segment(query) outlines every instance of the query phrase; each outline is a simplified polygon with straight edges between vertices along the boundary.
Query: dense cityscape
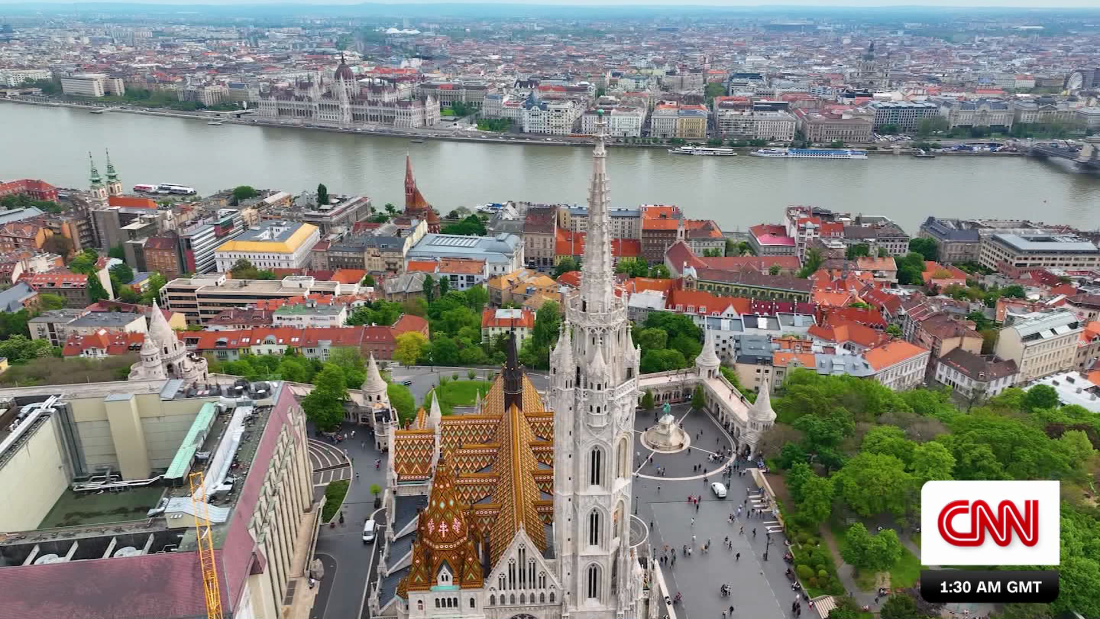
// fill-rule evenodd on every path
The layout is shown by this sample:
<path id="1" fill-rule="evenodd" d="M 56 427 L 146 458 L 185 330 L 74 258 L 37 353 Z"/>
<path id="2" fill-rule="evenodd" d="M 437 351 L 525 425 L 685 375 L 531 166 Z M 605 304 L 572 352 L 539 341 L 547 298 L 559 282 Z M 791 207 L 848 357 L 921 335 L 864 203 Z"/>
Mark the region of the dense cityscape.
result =
<path id="1" fill-rule="evenodd" d="M 17 138 L 0 161 L 0 487 L 9 506 L 0 512 L 0 619 L 290 618 L 295 619 L 645 619 L 818 617 L 822 619 L 1100 618 L 1100 224 L 1100 10 L 876 9 L 455 5 L 274 6 L 0 5 L 0 122 L 28 110 L 84 122 L 89 132 L 50 142 L 58 157 L 25 175 Z M 945 480 L 1058 480 L 1060 484 L 1060 595 L 1044 601 L 930 602 L 920 571 L 961 569 L 922 564 L 922 485 Z M 892 199 L 825 201 L 799 169 L 849 170 L 893 160 L 921 185 L 923 172 L 975 161 L 1034 170 L 1071 185 L 1076 219 L 1053 192 L 997 217 L 975 216 L 949 183 L 933 187 L 943 200 L 896 217 Z M 264 180 L 224 186 L 191 168 L 158 164 L 158 149 L 181 149 L 198 161 L 231 147 L 227 132 L 273 130 L 341 135 L 392 160 L 364 186 L 324 167 L 283 179 L 245 158 L 233 164 L 236 178 Z M 454 141 L 488 142 L 481 147 L 583 161 L 584 183 L 562 173 L 557 200 L 536 198 L 519 179 L 512 195 L 474 203 L 444 180 L 440 154 L 423 147 Z M 737 200 L 700 206 L 712 166 L 771 165 L 800 198 L 780 207 Z M 660 167 L 674 160 L 687 203 L 610 197 L 640 180 L 607 170 L 650 146 Z M 171 142 L 127 143 L 100 123 L 107 118 L 195 126 L 204 152 Z M 133 176 L 139 165 L 182 183 Z M 295 143 L 271 133 L 290 162 Z"/>

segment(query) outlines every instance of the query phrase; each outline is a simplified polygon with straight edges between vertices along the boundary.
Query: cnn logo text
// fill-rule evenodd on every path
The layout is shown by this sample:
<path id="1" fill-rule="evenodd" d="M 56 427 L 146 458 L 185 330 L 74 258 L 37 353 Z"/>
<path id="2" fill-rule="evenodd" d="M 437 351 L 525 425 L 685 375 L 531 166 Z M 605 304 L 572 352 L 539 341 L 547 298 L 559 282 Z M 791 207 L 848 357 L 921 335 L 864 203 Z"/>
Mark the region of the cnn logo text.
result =
<path id="1" fill-rule="evenodd" d="M 992 566 L 1059 565 L 1060 491 L 1058 481 L 931 481 L 923 485 L 921 497 L 921 563 L 927 566 L 987 565 Z"/>

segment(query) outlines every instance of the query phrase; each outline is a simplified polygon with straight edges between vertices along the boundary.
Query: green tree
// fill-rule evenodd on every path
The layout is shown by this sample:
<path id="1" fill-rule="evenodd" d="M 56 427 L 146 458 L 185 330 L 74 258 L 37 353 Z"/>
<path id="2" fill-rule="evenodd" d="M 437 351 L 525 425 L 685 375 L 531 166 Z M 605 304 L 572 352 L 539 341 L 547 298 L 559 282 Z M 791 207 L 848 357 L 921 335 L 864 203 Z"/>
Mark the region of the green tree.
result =
<path id="1" fill-rule="evenodd" d="M 436 365 L 446 365 L 444 366 L 456 365 L 460 363 L 459 354 L 459 349 L 454 339 L 445 335 L 434 336 L 431 342 L 430 354 L 432 363 Z"/>
<path id="2" fill-rule="evenodd" d="M 782 270 L 781 266 L 777 264 L 774 264 L 769 267 L 769 274 L 774 277 L 779 275 Z"/>
<path id="3" fill-rule="evenodd" d="M 87 276 L 90 303 L 95 303 L 101 300 L 109 300 L 110 296 L 97 275 L 93 274 Z"/>
<path id="4" fill-rule="evenodd" d="M 896 324 L 889 324 L 885 330 L 886 334 L 896 338 L 901 338 L 903 334 L 902 330 L 900 326 Z"/>
<path id="5" fill-rule="evenodd" d="M 955 459 L 948 449 L 940 443 L 930 442 L 915 447 L 912 453 L 912 460 L 910 466 L 911 472 L 917 487 L 928 481 L 953 479 L 953 472 L 955 464 Z"/>
<path id="6" fill-rule="evenodd" d="M 693 410 L 700 410 L 704 408 L 706 401 L 705 392 L 703 387 L 701 384 L 697 384 L 692 394 L 691 405 Z"/>
<path id="7" fill-rule="evenodd" d="M 846 259 L 850 260 L 854 260 L 859 257 L 866 257 L 870 256 L 870 249 L 869 245 L 865 243 L 857 244 L 848 247 L 846 251 Z"/>
<path id="8" fill-rule="evenodd" d="M 69 270 L 75 273 L 88 274 L 92 274 L 96 272 L 96 264 L 98 260 L 98 254 L 93 250 L 87 249 L 82 252 L 74 256 L 70 261 L 68 265 Z"/>
<path id="9" fill-rule="evenodd" d="M 231 205 L 235 206 L 246 200 L 258 196 L 258 191 L 252 187 L 247 185 L 242 185 L 234 188 L 231 193 Z"/>
<path id="10" fill-rule="evenodd" d="M 861 446 L 861 450 L 866 453 L 870 453 L 892 455 L 907 465 L 911 462 L 916 444 L 906 438 L 904 431 L 897 427 L 885 425 L 871 428 L 864 436 Z"/>
<path id="11" fill-rule="evenodd" d="M 657 328 L 647 328 L 639 331 L 636 336 L 637 344 L 641 347 L 643 351 L 650 350 L 667 348 L 668 340 L 668 334 L 665 330 Z"/>
<path id="12" fill-rule="evenodd" d="M 422 290 L 425 299 L 430 307 L 435 295 L 435 281 L 431 274 L 426 274 L 424 280 Z"/>
<path id="13" fill-rule="evenodd" d="M 415 331 L 408 331 L 397 336 L 395 348 L 393 354 L 393 358 L 404 366 L 412 366 L 417 364 L 418 360 L 424 357 L 430 349 L 430 345 L 428 339 L 422 333 Z"/>
<path id="14" fill-rule="evenodd" d="M 641 399 L 641 408 L 648 411 L 653 409 L 655 404 L 654 401 L 654 397 L 651 391 L 647 389 L 643 395 Z"/>
<path id="15" fill-rule="evenodd" d="M 409 388 L 403 385 L 391 382 L 387 386 L 387 395 L 393 408 L 397 413 L 399 419 L 402 425 L 406 424 L 414 418 L 416 413 L 415 400 Z"/>
<path id="16" fill-rule="evenodd" d="M 73 244 L 70 239 L 59 234 L 54 234 L 46 239 L 42 246 L 44 251 L 53 253 L 66 258 L 73 250 Z"/>
<path id="17" fill-rule="evenodd" d="M 815 524 L 824 522 L 829 516 L 832 510 L 834 497 L 834 484 L 832 478 L 813 475 L 804 482 L 801 489 L 802 499 L 797 505 L 798 509 L 796 516 L 801 522 L 808 524 Z"/>
<path id="18" fill-rule="evenodd" d="M 644 259 L 640 258 L 622 258 L 616 265 L 616 273 L 621 273 L 629 275 L 631 277 L 647 277 L 650 270 L 648 265 Z"/>
<path id="19" fill-rule="evenodd" d="M 1046 408 L 1057 408 L 1062 403 L 1058 398 L 1058 392 L 1053 387 L 1046 385 L 1036 385 L 1025 391 L 1024 395 L 1023 406 L 1024 410 L 1032 412 Z"/>
<path id="20" fill-rule="evenodd" d="M 577 259 L 571 256 L 564 256 L 559 261 L 552 273 L 553 277 L 556 278 L 567 272 L 576 271 L 581 270 L 580 263 Z"/>
<path id="21" fill-rule="evenodd" d="M 347 392 L 346 379 L 343 371 L 339 366 L 332 364 L 326 364 L 314 380 L 314 389 L 301 400 L 301 406 L 308 419 L 323 431 L 330 431 L 338 427 L 344 418 L 343 402 L 347 399 Z"/>
<path id="22" fill-rule="evenodd" d="M 912 238 L 909 243 L 909 251 L 921 254 L 924 260 L 931 261 L 936 261 L 938 258 L 938 244 L 933 238 Z"/>
<path id="23" fill-rule="evenodd" d="M 912 476 L 906 471 L 903 462 L 894 456 L 890 455 L 863 452 L 850 459 L 836 475 L 837 491 L 853 511 L 864 517 L 870 517 L 889 512 L 897 516 L 904 515 L 910 506 L 908 499 L 908 490 L 913 487 Z"/>
<path id="24" fill-rule="evenodd" d="M 476 214 L 471 214 L 457 224 L 450 224 L 441 228 L 441 233 L 446 234 L 469 236 L 487 236 L 487 231 L 481 219 Z"/>
<path id="25" fill-rule="evenodd" d="M 371 274 L 366 274 L 361 282 L 361 286 L 373 288 L 378 287 L 375 279 Z"/>
<path id="26" fill-rule="evenodd" d="M 803 497 L 802 488 L 807 481 L 816 475 L 810 465 L 803 461 L 796 461 L 791 464 L 785 477 L 785 481 L 792 498 L 796 504 L 801 502 Z"/>
<path id="27" fill-rule="evenodd" d="M 439 294 L 441 298 L 446 295 L 449 291 L 450 281 L 449 277 L 445 276 L 441 276 L 438 281 Z"/>
<path id="28" fill-rule="evenodd" d="M 687 362 L 683 354 L 679 350 L 662 349 L 643 352 L 640 364 L 640 369 L 641 373 L 652 373 L 680 369 L 687 366 Z"/>
<path id="29" fill-rule="evenodd" d="M 725 245 L 724 256 L 737 256 L 741 254 L 738 250 L 738 245 L 731 239 L 727 238 L 725 241 Z"/>
<path id="30" fill-rule="evenodd" d="M 5 340 L 0 342 L 0 357 L 7 358 L 10 363 L 16 364 L 39 358 L 54 355 L 54 348 L 50 346 L 50 342 L 45 339 L 32 340 L 27 336 L 19 334 L 10 336 Z"/>
<path id="31" fill-rule="evenodd" d="M 881 619 L 921 619 L 929 616 L 920 609 L 914 599 L 914 598 L 904 593 L 898 593 L 890 596 L 882 606 L 880 612 Z"/>
<path id="32" fill-rule="evenodd" d="M 350 347 L 339 347 L 331 352 L 326 363 L 334 365 L 340 368 L 344 374 L 347 389 L 359 389 L 366 379 L 366 370 L 365 363 L 358 349 Z"/>
<path id="33" fill-rule="evenodd" d="M 658 264 L 651 267 L 648 274 L 648 277 L 658 279 L 667 279 L 671 278 L 671 273 L 667 266 L 663 264 Z"/>
<path id="34" fill-rule="evenodd" d="M 723 250 L 716 248 L 708 248 L 704 249 L 703 256 L 706 257 L 719 257 L 723 256 Z"/>
<path id="35" fill-rule="evenodd" d="M 163 286 L 167 284 L 166 278 L 157 271 L 149 275 L 147 289 L 142 295 L 140 301 L 143 304 L 148 305 L 152 304 L 153 300 L 159 299 L 160 292 Z"/>
<path id="36" fill-rule="evenodd" d="M 66 306 L 66 301 L 62 296 L 49 293 L 40 293 L 38 297 L 41 309 L 46 310 L 52 310 L 61 309 Z"/>
<path id="37" fill-rule="evenodd" d="M 324 183 L 319 183 L 317 187 L 317 205 L 320 206 L 324 205 L 328 205 L 330 202 L 329 194 L 327 188 Z"/>
<path id="38" fill-rule="evenodd" d="M 134 273 L 132 268 L 128 265 L 124 263 L 111 266 L 109 270 L 110 275 L 116 278 L 122 284 L 127 284 L 132 282 L 134 278 Z"/>
<path id="39" fill-rule="evenodd" d="M 820 268 L 824 261 L 822 254 L 816 248 L 812 248 L 807 251 L 802 268 L 798 273 L 798 277 L 806 279 Z"/>
<path id="40" fill-rule="evenodd" d="M 895 531 L 891 529 L 884 529 L 876 535 L 871 535 L 862 523 L 858 522 L 850 527 L 845 535 L 845 541 L 841 553 L 844 561 L 861 570 L 882 571 L 890 569 L 901 558 L 903 549 Z"/>
<path id="41" fill-rule="evenodd" d="M 899 284 L 906 285 L 919 285 L 923 283 L 922 275 L 925 265 L 925 259 L 922 253 L 911 252 L 902 257 L 895 257 L 895 263 L 898 268 L 898 276 Z"/>
<path id="42" fill-rule="evenodd" d="M 720 82 L 710 82 L 705 86 L 704 95 L 709 108 L 710 103 L 714 98 L 725 94 L 725 85 Z"/>

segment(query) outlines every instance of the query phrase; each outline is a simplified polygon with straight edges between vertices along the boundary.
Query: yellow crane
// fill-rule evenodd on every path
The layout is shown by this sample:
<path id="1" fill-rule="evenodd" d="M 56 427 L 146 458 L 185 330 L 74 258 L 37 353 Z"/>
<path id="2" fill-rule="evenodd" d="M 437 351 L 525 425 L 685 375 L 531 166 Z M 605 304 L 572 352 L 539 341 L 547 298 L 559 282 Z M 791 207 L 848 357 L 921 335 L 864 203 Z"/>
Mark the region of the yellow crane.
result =
<path id="1" fill-rule="evenodd" d="M 212 534 L 209 524 L 209 514 L 203 472 L 192 472 L 188 477 L 195 522 L 195 526 L 207 613 L 207 619 L 224 619 L 220 593 L 220 586 L 217 574 Z"/>

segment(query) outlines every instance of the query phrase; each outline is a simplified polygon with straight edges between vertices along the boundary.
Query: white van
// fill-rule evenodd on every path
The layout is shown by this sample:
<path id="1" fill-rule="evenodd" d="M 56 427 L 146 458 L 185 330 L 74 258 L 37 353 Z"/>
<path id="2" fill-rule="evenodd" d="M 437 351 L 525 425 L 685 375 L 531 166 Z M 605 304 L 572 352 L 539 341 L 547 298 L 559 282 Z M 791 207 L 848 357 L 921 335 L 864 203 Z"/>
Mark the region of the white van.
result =
<path id="1" fill-rule="evenodd" d="M 374 542 L 375 540 L 377 528 L 376 521 L 372 519 L 368 519 L 364 525 L 362 536 L 363 543 L 368 544 Z"/>

